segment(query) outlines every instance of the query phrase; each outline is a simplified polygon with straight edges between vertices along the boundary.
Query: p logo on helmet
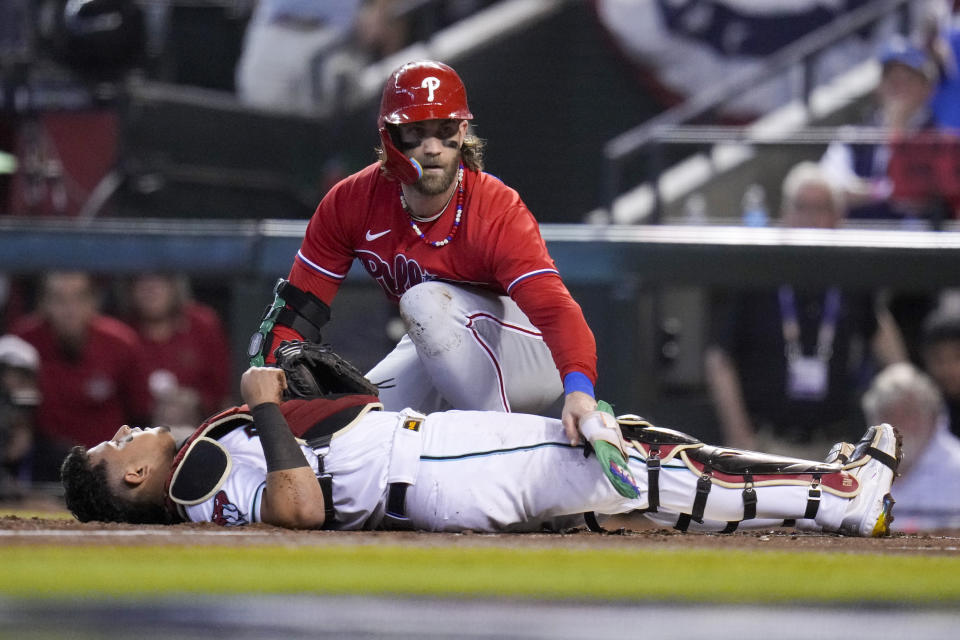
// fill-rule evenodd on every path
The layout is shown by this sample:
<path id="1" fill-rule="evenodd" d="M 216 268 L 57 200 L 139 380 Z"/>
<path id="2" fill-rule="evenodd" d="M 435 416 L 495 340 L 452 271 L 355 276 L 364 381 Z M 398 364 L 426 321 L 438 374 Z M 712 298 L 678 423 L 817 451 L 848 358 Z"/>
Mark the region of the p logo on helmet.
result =
<path id="1" fill-rule="evenodd" d="M 384 87 L 378 121 L 378 126 L 385 157 L 384 167 L 389 174 L 408 184 L 416 183 L 423 174 L 419 164 L 400 151 L 391 136 L 388 126 L 404 124 L 428 120 L 472 120 L 473 116 L 468 105 L 465 87 L 457 73 L 448 65 L 435 61 L 417 61 L 402 65 L 391 74 Z"/>
<path id="2" fill-rule="evenodd" d="M 434 94 L 435 90 L 439 88 L 440 84 L 440 80 L 432 76 L 424 79 L 421 84 L 421 88 L 429 89 L 429 94 L 427 99 L 429 103 L 434 101 Z"/>

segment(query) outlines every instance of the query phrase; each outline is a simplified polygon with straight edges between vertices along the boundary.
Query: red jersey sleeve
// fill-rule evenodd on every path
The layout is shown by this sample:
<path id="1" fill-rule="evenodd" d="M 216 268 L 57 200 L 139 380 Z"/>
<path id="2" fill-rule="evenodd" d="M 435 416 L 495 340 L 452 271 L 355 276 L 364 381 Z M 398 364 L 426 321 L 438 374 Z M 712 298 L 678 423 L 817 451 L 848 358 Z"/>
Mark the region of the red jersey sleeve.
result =
<path id="1" fill-rule="evenodd" d="M 343 180 L 332 188 L 322 200 L 311 219 L 289 275 L 290 282 L 302 290 L 310 292 L 329 305 L 348 273 L 355 256 L 354 250 L 358 243 L 358 235 L 361 231 L 366 209 L 372 198 L 372 183 L 369 169 Z"/>
<path id="2" fill-rule="evenodd" d="M 492 250 L 489 256 L 490 264 L 499 284 L 517 303 L 530 320 L 541 332 L 562 377 L 573 371 L 583 372 L 594 384 L 597 378 L 596 367 L 597 360 L 595 340 L 579 306 L 574 300 L 564 284 L 539 230 L 539 225 L 533 215 L 512 189 L 503 189 L 506 215 L 499 216 L 494 235 L 496 239 L 487 243 Z"/>
<path id="3" fill-rule="evenodd" d="M 597 378 L 597 362 L 595 338 L 587 323 L 580 307 L 572 297 L 559 276 L 549 276 L 526 279 L 513 288 L 511 295 L 533 324 L 541 331 L 544 341 L 549 348 L 562 378 L 574 371 L 584 373 L 595 385 Z"/>
<path id="4" fill-rule="evenodd" d="M 488 267 L 499 285 L 507 294 L 511 294 L 513 288 L 523 280 L 546 274 L 558 274 L 554 263 L 548 252 L 535 218 L 514 190 L 504 186 L 491 176 L 484 175 L 485 183 L 481 185 L 490 196 L 484 200 L 478 213 L 485 217 L 489 235 L 482 240 L 487 249 Z"/>

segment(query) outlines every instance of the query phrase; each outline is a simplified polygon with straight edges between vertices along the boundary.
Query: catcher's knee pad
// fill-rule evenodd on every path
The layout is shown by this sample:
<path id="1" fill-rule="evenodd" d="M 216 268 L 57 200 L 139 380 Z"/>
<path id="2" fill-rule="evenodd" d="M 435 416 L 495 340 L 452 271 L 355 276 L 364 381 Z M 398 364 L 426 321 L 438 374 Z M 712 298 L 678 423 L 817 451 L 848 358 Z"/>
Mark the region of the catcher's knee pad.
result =
<path id="1" fill-rule="evenodd" d="M 855 477 L 844 471 L 841 464 L 820 462 L 743 450 L 707 445 L 688 434 L 655 426 L 635 415 L 618 416 L 618 422 L 625 438 L 645 461 L 648 469 L 649 511 L 657 511 L 659 504 L 659 473 L 662 465 L 672 460 L 679 460 L 692 473 L 698 475 L 697 492 L 690 514 L 684 514 L 677 526 L 683 530 L 690 520 L 701 522 L 710 490 L 714 485 L 742 490 L 744 508 L 743 521 L 756 517 L 757 497 L 754 488 L 758 486 L 792 485 L 809 487 L 805 518 L 814 518 L 819 508 L 821 489 L 842 497 L 853 497 L 860 489 Z M 731 532 L 735 527 L 735 523 L 731 523 Z"/>
<path id="2" fill-rule="evenodd" d="M 257 332 L 251 336 L 247 354 L 250 359 L 251 366 L 262 366 L 273 342 L 273 329 L 277 324 L 291 328 L 307 341 L 317 343 L 322 341 L 321 329 L 330 319 L 330 309 L 328 305 L 311 293 L 299 289 L 284 278 L 279 278 L 274 287 L 274 300 L 266 309 Z"/>

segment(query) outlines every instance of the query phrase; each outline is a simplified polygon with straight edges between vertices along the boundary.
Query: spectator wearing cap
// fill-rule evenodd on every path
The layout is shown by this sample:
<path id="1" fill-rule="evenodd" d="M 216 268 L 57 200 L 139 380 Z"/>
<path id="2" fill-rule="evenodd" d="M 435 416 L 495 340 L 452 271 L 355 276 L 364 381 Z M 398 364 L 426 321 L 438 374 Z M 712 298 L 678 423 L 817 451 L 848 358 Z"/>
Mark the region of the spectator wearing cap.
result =
<path id="1" fill-rule="evenodd" d="M 889 39 L 877 57 L 881 67 L 881 77 L 875 92 L 872 110 L 864 124 L 885 129 L 891 140 L 898 140 L 935 130 L 936 124 L 929 103 L 938 79 L 937 65 L 929 54 L 900 35 Z M 828 148 L 821 162 L 827 172 L 842 184 L 848 199 L 848 217 L 854 219 L 893 220 L 912 220 L 924 214 L 914 203 L 901 201 L 892 197 L 896 188 L 889 176 L 891 149 L 889 144 L 851 145 L 834 141 Z"/>

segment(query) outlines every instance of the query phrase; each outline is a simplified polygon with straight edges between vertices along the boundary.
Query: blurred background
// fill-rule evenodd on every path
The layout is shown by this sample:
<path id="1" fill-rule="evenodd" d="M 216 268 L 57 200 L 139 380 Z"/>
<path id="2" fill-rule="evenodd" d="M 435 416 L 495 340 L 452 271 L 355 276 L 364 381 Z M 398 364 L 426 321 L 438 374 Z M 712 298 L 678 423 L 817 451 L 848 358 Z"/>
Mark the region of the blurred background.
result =
<path id="1" fill-rule="evenodd" d="M 4 0 L 0 8 L 0 333 L 23 339 L 0 351 L 4 371 L 20 377 L 5 386 L 0 441 L 8 495 L 57 477 L 49 461 L 82 436 L 46 426 L 76 417 L 70 386 L 98 416 L 114 395 L 118 420 L 168 423 L 187 429 L 211 412 L 235 402 L 244 351 L 277 277 L 286 275 L 311 213 L 331 185 L 375 160 L 376 119 L 383 82 L 394 68 L 412 59 L 435 58 L 454 66 L 466 84 L 477 133 L 488 141 L 487 170 L 515 188 L 540 221 L 549 249 L 598 338 L 601 395 L 622 412 L 634 412 L 713 442 L 757 445 L 735 423 L 739 405 L 759 433 L 802 404 L 824 402 L 852 439 L 862 432 L 861 396 L 884 366 L 902 360 L 931 375 L 929 317 L 956 309 L 960 244 L 955 237 L 960 169 L 954 133 L 959 124 L 955 4 L 944 0 L 548 0 Z M 396 339 L 396 311 L 367 277 L 353 272 L 337 299 L 325 339 L 365 371 L 390 350 Z M 795 389 L 774 409 L 761 401 L 790 383 L 788 313 L 774 304 L 772 328 L 743 314 L 766 307 L 748 296 L 797 289 L 796 314 L 813 326 L 799 350 L 843 372 L 808 399 Z M 94 361 L 112 360 L 109 372 L 82 362 L 80 342 L 93 332 L 59 325 L 57 312 L 102 334 Z M 826 178 L 828 220 L 801 193 L 801 176 Z M 856 305 L 832 316 L 822 291 L 839 288 Z M 936 377 L 946 408 L 956 407 L 960 392 L 945 374 Z M 749 361 L 751 350 L 775 355 L 769 362 Z"/>

